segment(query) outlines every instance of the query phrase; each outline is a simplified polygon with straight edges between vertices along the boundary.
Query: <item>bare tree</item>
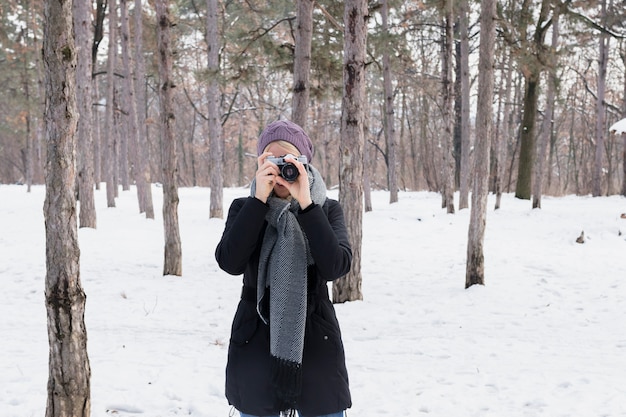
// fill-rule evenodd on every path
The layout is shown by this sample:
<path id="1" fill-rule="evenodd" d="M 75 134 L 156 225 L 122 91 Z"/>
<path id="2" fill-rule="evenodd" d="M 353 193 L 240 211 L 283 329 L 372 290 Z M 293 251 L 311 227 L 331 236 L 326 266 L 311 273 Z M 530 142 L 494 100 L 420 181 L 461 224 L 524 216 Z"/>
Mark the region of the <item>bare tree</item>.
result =
<path id="1" fill-rule="evenodd" d="M 444 5 L 443 18 L 444 30 L 442 48 L 442 69 L 443 121 L 442 154 L 442 178 L 443 182 L 442 193 L 442 205 L 447 208 L 447 212 L 451 214 L 455 213 L 454 200 L 454 193 L 455 189 L 454 178 L 454 163 L 452 140 L 453 142 L 454 118 L 453 112 L 454 100 L 454 83 L 452 77 L 452 61 L 454 49 L 453 24 L 453 0 L 445 0 Z"/>
<path id="2" fill-rule="evenodd" d="M 608 55 L 610 38 L 607 34 L 605 29 L 600 32 L 599 47 L 598 70 L 597 83 L 596 118 L 595 147 L 595 154 L 592 181 L 592 195 L 595 197 L 602 195 L 602 172 L 605 141 L 605 104 L 606 80 L 608 61 Z M 601 0 L 601 16 L 603 29 L 607 28 L 607 9 L 606 0 Z"/>
<path id="3" fill-rule="evenodd" d="M 550 56 L 552 61 L 549 67 L 548 82 L 548 89 L 546 101 L 546 108 L 545 115 L 540 132 L 539 141 L 539 145 L 537 153 L 537 165 L 535 169 L 535 178 L 533 184 L 533 208 L 541 208 L 541 199 L 543 192 L 543 184 L 544 170 L 548 147 L 552 134 L 556 91 L 558 83 L 557 68 L 557 49 L 559 37 L 559 22 L 560 14 L 557 8 L 553 16 L 553 28 L 551 45 L 553 53 Z"/>
<path id="4" fill-rule="evenodd" d="M 470 84 L 469 61 L 469 11 L 468 0 L 459 0 L 459 22 L 460 44 L 460 101 L 461 99 L 460 130 L 461 148 L 459 181 L 460 185 L 459 202 L 459 209 L 464 209 L 468 208 L 469 191 L 471 174 L 470 173 L 470 147 L 471 147 L 469 114 L 470 114 Z"/>
<path id="5" fill-rule="evenodd" d="M 398 201 L 397 167 L 396 146 L 396 133 L 394 125 L 394 95 L 392 85 L 391 72 L 390 47 L 383 49 L 383 74 L 384 94 L 385 98 L 384 105 L 385 116 L 384 121 L 384 127 L 387 149 L 388 177 L 388 185 L 390 193 L 390 204 Z M 388 0 L 382 0 L 381 3 L 382 28 L 383 34 L 386 38 L 386 43 L 390 42 L 389 36 L 388 19 L 389 8 L 388 4 Z"/>
<path id="6" fill-rule="evenodd" d="M 87 337 L 84 319 L 85 303 L 86 298 L 80 282 L 79 248 L 74 188 L 76 179 L 75 162 L 76 133 L 78 118 L 76 99 L 76 50 L 74 42 L 72 1 L 63 2 L 45 1 L 43 55 L 45 71 L 45 127 L 48 146 L 46 170 L 46 195 L 44 207 L 46 238 L 46 269 L 45 292 L 49 346 L 49 372 L 46 417 L 88 417 L 90 413 L 90 367 L 87 352 Z"/>
<path id="7" fill-rule="evenodd" d="M 496 8 L 496 0 L 483 0 L 481 4 L 480 29 L 480 46 L 478 70 L 479 81 L 478 92 L 476 131 L 474 166 L 475 177 L 473 183 L 472 201 L 468 237 L 467 262 L 465 288 L 477 284 L 484 285 L 484 254 L 483 247 L 486 222 L 486 214 L 488 191 L 490 149 L 493 124 L 492 120 L 493 104 L 495 32 Z"/>
<path id="8" fill-rule="evenodd" d="M 210 218 L 223 218 L 223 186 L 224 148 L 219 110 L 220 95 L 219 84 L 219 46 L 220 44 L 218 34 L 218 0 L 207 0 L 207 30 L 208 60 L 208 69 L 210 76 L 207 101 L 208 103 L 208 115 L 210 150 L 210 185 L 211 189 L 210 198 Z"/>
<path id="9" fill-rule="evenodd" d="M 496 170 L 495 189 L 496 197 L 495 210 L 501 208 L 501 199 L 504 187 L 504 181 L 507 150 L 507 144 L 509 140 L 510 132 L 511 104 L 512 77 L 513 71 L 511 60 L 508 53 L 504 52 L 502 60 L 503 72 L 500 82 L 504 85 L 504 89 L 500 88 L 500 98 L 499 103 L 503 103 L 503 111 L 498 113 L 502 119 L 500 131 L 495 136 L 495 152 Z"/>
<path id="10" fill-rule="evenodd" d="M 622 164 L 623 168 L 622 187 L 622 195 L 626 197 L 626 132 L 622 132 L 621 136 L 623 140 L 623 157 Z M 623 81 L 622 111 L 621 111 L 622 118 L 626 118 L 626 76 Z M 621 59 L 623 64 L 626 65 L 626 41 L 622 45 Z"/>
<path id="11" fill-rule="evenodd" d="M 171 80 L 172 66 L 171 29 L 172 24 L 169 9 L 169 0 L 156 0 L 159 80 L 160 80 L 159 96 L 160 100 L 160 120 L 162 140 L 163 190 L 163 213 L 165 240 L 164 267 L 163 275 L 182 275 L 182 252 L 177 209 L 179 201 L 177 185 L 177 172 L 176 139 L 174 135 L 175 119 L 172 98 L 174 84 Z"/>
<path id="12" fill-rule="evenodd" d="M 142 0 L 134 0 L 134 23 L 135 75 L 135 82 L 134 82 L 136 105 L 137 130 L 136 134 L 138 153 L 136 156 L 137 170 L 136 174 L 139 203 L 145 213 L 146 218 L 150 219 L 154 219 L 154 207 L 152 195 L 150 165 L 149 167 L 150 153 L 150 148 L 147 136 L 146 119 L 146 115 L 145 70 L 145 64 L 143 54 L 143 32 L 142 9 Z"/>
<path id="13" fill-rule="evenodd" d="M 133 75 L 133 65 L 131 62 L 131 40 L 129 19 L 128 12 L 128 4 L 129 0 L 120 0 L 121 20 L 121 37 L 124 83 L 124 87 L 122 90 L 122 100 L 126 116 L 126 120 L 125 127 L 128 134 L 122 138 L 122 144 L 126 144 L 127 148 L 126 155 L 122 155 L 122 166 L 125 166 L 124 173 L 128 177 L 128 164 L 127 160 L 132 162 L 130 166 L 130 175 L 134 180 L 136 185 L 139 210 L 140 213 L 146 213 L 146 217 L 149 218 L 147 214 L 145 205 L 146 201 L 145 195 L 147 186 L 144 174 L 141 169 L 142 165 L 141 161 L 144 150 L 140 148 L 138 118 L 138 105 L 136 97 L 136 92 L 135 81 Z M 122 182 L 126 184 L 127 178 Z M 155 214 L 152 212 L 152 219 Z"/>
<path id="14" fill-rule="evenodd" d="M 524 0 L 521 6 L 519 22 L 515 22 L 520 32 L 518 38 L 511 36 L 510 27 L 505 27 L 503 34 L 515 51 L 526 83 L 524 92 L 523 115 L 520 140 L 521 142 L 515 198 L 530 200 L 531 195 L 532 173 L 533 172 L 536 148 L 535 134 L 536 116 L 541 74 L 545 70 L 546 55 L 548 51 L 544 44 L 546 33 L 551 25 L 549 17 L 552 0 L 542 0 L 540 12 L 536 24 L 531 23 L 534 16 L 532 0 Z M 531 25 L 535 27 L 531 40 L 526 39 Z"/>
<path id="15" fill-rule="evenodd" d="M 297 0 L 297 9 L 295 43 L 294 70 L 294 79 L 292 113 L 292 121 L 306 129 L 307 114 L 310 88 L 309 83 L 309 76 L 311 64 L 311 54 L 313 11 L 314 0 Z"/>
<path id="16" fill-rule="evenodd" d="M 340 156 L 339 199 L 344 211 L 346 223 L 353 251 L 353 261 L 351 271 L 344 277 L 333 282 L 333 302 L 338 303 L 363 299 L 360 282 L 362 282 L 361 263 L 363 200 L 363 163 L 364 129 L 365 75 L 365 59 L 367 31 L 367 19 L 368 13 L 367 0 L 346 0 L 344 7 L 344 81 L 342 106 Z"/>
<path id="17" fill-rule="evenodd" d="M 73 0 L 74 29 L 77 54 L 76 79 L 77 91 L 77 101 L 79 116 L 77 132 L 78 192 L 80 204 L 79 223 L 80 227 L 96 228 L 96 214 L 94 196 L 94 168 L 92 130 L 93 123 L 92 118 L 92 49 L 92 2 L 87 0 Z"/>
<path id="18" fill-rule="evenodd" d="M 114 115 L 115 111 L 114 104 L 115 82 L 114 74 L 116 61 L 116 41 L 117 19 L 116 0 L 108 0 L 109 16 L 109 33 L 107 63 L 107 74 L 106 78 L 107 82 L 106 95 L 105 126 L 102 146 L 103 146 L 104 175 L 106 183 L 107 203 L 107 207 L 116 207 L 115 199 L 117 195 L 117 189 L 115 155 L 116 151 L 115 140 L 115 119 Z"/>
<path id="19" fill-rule="evenodd" d="M 107 1 L 103 0 L 96 0 L 96 9 L 94 21 L 94 33 L 92 49 L 92 75 L 92 103 L 98 102 L 101 98 L 98 83 L 94 74 L 96 70 L 98 61 L 98 52 L 99 46 L 104 36 L 104 21 L 106 14 Z M 92 131 L 94 179 L 96 191 L 100 189 L 100 184 L 103 178 L 102 169 L 102 138 L 100 122 L 100 112 L 96 110 L 92 112 Z"/>

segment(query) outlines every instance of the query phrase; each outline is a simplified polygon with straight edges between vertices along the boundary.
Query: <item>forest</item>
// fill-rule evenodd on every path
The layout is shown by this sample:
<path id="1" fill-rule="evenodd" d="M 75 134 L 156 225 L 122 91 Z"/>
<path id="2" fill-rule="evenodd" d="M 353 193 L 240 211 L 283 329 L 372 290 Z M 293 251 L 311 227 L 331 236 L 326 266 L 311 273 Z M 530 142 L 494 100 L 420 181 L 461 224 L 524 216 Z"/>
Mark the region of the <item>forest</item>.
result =
<path id="1" fill-rule="evenodd" d="M 493 192 L 497 209 L 505 192 L 541 208 L 541 195 L 626 195 L 626 134 L 610 132 L 610 126 L 626 116 L 626 2 L 617 0 L 580 1 L 568 0 L 442 0 L 414 1 L 378 0 L 314 1 L 196 0 L 4 0 L 0 7 L 0 184 L 45 184 L 46 277 L 45 294 L 50 348 L 47 417 L 90 415 L 90 372 L 84 316 L 86 296 L 80 283 L 80 254 L 77 227 L 96 228 L 95 189 L 106 186 L 107 207 L 115 207 L 120 190 L 136 189 L 139 212 L 154 219 L 153 185 L 163 189 L 164 255 L 163 276 L 182 276 L 182 253 L 178 216 L 178 187 L 210 187 L 210 218 L 224 218 L 222 189 L 249 185 L 256 170 L 256 137 L 270 121 L 289 118 L 306 129 L 317 147 L 313 159 L 328 187 L 337 188 L 353 253 L 351 271 L 333 283 L 333 303 L 361 300 L 362 211 L 372 211 L 370 190 L 387 190 L 390 204 L 398 201 L 399 190 L 441 192 L 441 206 L 451 215 L 457 208 L 468 209 L 471 188 L 472 202 L 467 251 L 466 288 L 484 283 L 485 265 L 483 250 L 487 196 Z"/>
<path id="2" fill-rule="evenodd" d="M 624 1 L 510 0 L 497 2 L 493 108 L 489 187 L 492 192 L 516 192 L 521 199 L 537 194 L 536 183 L 542 183 L 540 194 L 625 194 L 625 139 L 609 132 L 609 126 L 626 116 L 626 9 Z M 369 2 L 367 27 L 364 177 L 368 189 L 443 191 L 446 185 L 446 154 L 452 154 L 455 186 L 463 194 L 468 191 L 475 138 L 480 2 L 464 0 L 454 2 L 438 0 Z M 265 124 L 276 119 L 294 117 L 296 18 L 297 1 L 218 1 L 214 13 L 208 13 L 211 1 L 178 0 L 171 3 L 173 51 L 172 93 L 178 186 L 220 186 L 211 182 L 211 168 L 222 160 L 222 187 L 243 186 L 251 182 L 255 169 L 255 140 Z M 91 94 L 89 132 L 79 129 L 77 143 L 79 175 L 98 188 L 110 171 L 114 182 L 127 190 L 131 184 L 162 183 L 162 134 L 159 123 L 159 86 L 155 5 L 153 1 L 97 0 L 83 3 L 88 12 L 85 25 L 75 25 L 77 49 L 88 49 L 87 75 L 76 83 Z M 46 150 L 43 114 L 44 100 L 42 49 L 44 2 L 40 0 L 5 0 L 0 6 L 0 183 L 43 184 Z M 320 0 L 311 2 L 312 11 L 310 67 L 303 122 L 317 146 L 314 161 L 330 187 L 338 184 L 343 52 L 343 2 Z M 216 106 L 218 129 L 211 127 L 211 106 Z"/>

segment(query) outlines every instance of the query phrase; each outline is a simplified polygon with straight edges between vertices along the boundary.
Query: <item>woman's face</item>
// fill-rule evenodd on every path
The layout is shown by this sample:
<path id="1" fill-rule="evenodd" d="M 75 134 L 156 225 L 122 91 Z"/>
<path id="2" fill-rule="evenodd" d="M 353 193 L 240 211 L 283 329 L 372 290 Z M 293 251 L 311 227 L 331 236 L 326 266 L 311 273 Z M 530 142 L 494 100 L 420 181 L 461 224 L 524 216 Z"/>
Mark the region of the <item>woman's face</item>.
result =
<path id="1" fill-rule="evenodd" d="M 284 147 L 281 143 L 277 142 L 272 142 L 266 147 L 266 151 L 271 152 L 274 157 L 281 157 L 287 154 L 291 154 L 296 157 L 301 155 L 300 154 L 295 147 Z M 273 190 L 275 195 L 280 198 L 287 198 L 290 194 L 289 190 L 285 187 L 277 183 L 275 183 Z"/>

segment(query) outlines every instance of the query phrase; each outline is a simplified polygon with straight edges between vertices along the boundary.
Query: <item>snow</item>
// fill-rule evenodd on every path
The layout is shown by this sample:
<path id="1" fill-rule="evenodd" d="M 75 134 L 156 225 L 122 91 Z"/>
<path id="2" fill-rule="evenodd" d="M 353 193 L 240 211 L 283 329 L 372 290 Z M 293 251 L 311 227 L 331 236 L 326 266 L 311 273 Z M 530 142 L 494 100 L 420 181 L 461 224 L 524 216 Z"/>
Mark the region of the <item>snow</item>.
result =
<path id="1" fill-rule="evenodd" d="M 626 416 L 626 219 L 619 218 L 626 210 L 626 198 L 618 196 L 593 198 L 588 196 L 543 197 L 543 209 L 532 211 L 530 202 L 504 195 L 501 210 L 493 211 L 494 201 L 490 196 L 485 243 L 486 285 L 464 289 L 466 243 L 470 210 L 446 214 L 438 194 L 423 192 L 401 192 L 399 202 L 389 206 L 387 192 L 372 192 L 374 212 L 364 213 L 362 267 L 364 301 L 335 305 L 342 329 L 354 404 L 347 414 L 353 417 L 430 416 L 435 417 Z M 96 193 L 98 229 L 79 229 L 81 281 L 87 295 L 86 320 L 91 371 L 92 417 L 228 416 L 231 410 L 224 397 L 224 372 L 231 321 L 240 295 L 241 278 L 227 275 L 217 267 L 213 253 L 224 226 L 223 219 L 209 219 L 209 189 L 181 188 L 179 213 L 183 251 L 183 277 L 162 276 L 163 245 L 161 188 L 154 189 L 157 220 L 147 220 L 139 214 L 134 192 L 121 192 L 116 208 L 107 208 L 104 187 Z M 48 349 L 44 300 L 45 270 L 44 188 L 36 185 L 29 194 L 23 186 L 1 185 L 0 190 L 0 335 L 0 417 L 25 417 L 45 415 Z M 225 189 L 224 200 L 226 209 L 233 198 L 247 195 L 247 189 Z M 574 242 L 584 229 L 585 244 Z"/>
<path id="2" fill-rule="evenodd" d="M 626 119 L 623 119 L 613 124 L 609 129 L 610 132 L 614 132 L 617 134 L 626 133 Z"/>

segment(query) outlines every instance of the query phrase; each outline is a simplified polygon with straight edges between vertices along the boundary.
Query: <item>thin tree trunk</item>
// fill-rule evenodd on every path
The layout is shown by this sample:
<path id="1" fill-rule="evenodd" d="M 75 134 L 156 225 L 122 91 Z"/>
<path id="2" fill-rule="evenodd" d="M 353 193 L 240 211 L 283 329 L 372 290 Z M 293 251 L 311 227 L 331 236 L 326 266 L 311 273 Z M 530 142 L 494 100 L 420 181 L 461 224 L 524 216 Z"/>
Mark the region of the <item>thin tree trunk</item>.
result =
<path id="1" fill-rule="evenodd" d="M 454 200 L 454 193 L 455 189 L 454 178 L 454 168 L 455 164 L 454 159 L 453 152 L 454 110 L 454 84 L 452 78 L 452 62 L 454 46 L 453 27 L 453 4 L 452 0 L 445 0 L 445 5 L 443 21 L 444 25 L 444 29 L 442 59 L 442 69 L 443 117 L 444 133 L 443 137 L 442 172 L 443 185 L 442 190 L 442 206 L 447 207 L 447 213 L 451 214 L 455 213 Z"/>
<path id="2" fill-rule="evenodd" d="M 361 265 L 363 203 L 363 158 L 364 136 L 364 110 L 362 106 L 365 101 L 365 67 L 368 9 L 366 0 L 346 0 L 344 6 L 344 25 L 345 25 L 343 75 L 344 82 L 342 104 L 340 158 L 339 199 L 343 209 L 353 254 L 353 260 L 351 270 L 347 275 L 333 282 L 333 302 L 338 303 L 362 299 L 361 282 L 362 284 Z"/>
<path id="3" fill-rule="evenodd" d="M 385 100 L 384 105 L 385 112 L 384 125 L 387 152 L 388 170 L 388 185 L 390 193 L 390 203 L 394 203 L 398 201 L 397 169 L 396 142 L 396 135 L 394 123 L 394 98 L 391 75 L 391 61 L 390 56 L 391 44 L 389 47 L 383 49 L 383 79 Z M 389 8 L 388 5 L 388 0 L 382 0 L 382 7 L 381 11 L 382 19 L 382 30 L 388 44 L 391 42 L 389 38 L 388 19 Z"/>
<path id="4" fill-rule="evenodd" d="M 160 120 L 162 136 L 163 192 L 163 214 L 165 238 L 164 275 L 182 275 L 182 253 L 177 209 L 179 201 L 177 185 L 177 172 L 176 139 L 174 135 L 175 118 L 172 100 L 172 93 L 173 83 L 171 79 L 172 64 L 171 29 L 172 24 L 169 9 L 169 0 L 156 0 L 156 6 L 157 18 L 158 62 L 160 85 L 159 91 L 160 101 Z"/>
<path id="5" fill-rule="evenodd" d="M 592 180 L 592 195 L 595 197 L 602 195 L 602 167 L 604 154 L 605 138 L 605 102 L 606 78 L 608 62 L 609 44 L 610 39 L 605 31 L 601 31 L 600 35 L 597 84 L 598 86 L 596 106 L 596 118 L 595 151 L 594 166 Z M 603 27 L 606 27 L 607 16 L 606 5 L 606 0 L 602 0 L 601 5 L 601 16 Z"/>
<path id="6" fill-rule="evenodd" d="M 95 189 L 100 191 L 100 184 L 102 181 L 102 148 L 101 143 L 102 139 L 101 128 L 101 121 L 100 112 L 97 107 L 92 113 L 93 131 L 93 157 L 94 177 Z M 97 102 L 100 98 L 98 82 L 92 77 L 92 103 Z"/>
<path id="7" fill-rule="evenodd" d="M 494 63 L 496 8 L 496 0 L 483 0 L 481 4 L 480 29 L 479 76 L 478 94 L 474 167 L 475 177 L 473 183 L 472 201 L 468 237 L 467 262 L 465 287 L 467 288 L 475 284 L 484 285 L 485 281 L 484 260 L 484 237 L 486 225 L 486 213 L 488 193 L 489 168 L 492 128 Z"/>
<path id="8" fill-rule="evenodd" d="M 460 188 L 459 207 L 460 210 L 468 208 L 469 198 L 470 179 L 472 178 L 470 171 L 470 152 L 471 144 L 469 115 L 470 117 L 470 85 L 469 62 L 469 31 L 468 0 L 460 0 L 459 5 L 460 11 L 459 25 L 460 39 L 460 53 L 461 69 L 460 74 L 461 78 L 460 82 L 461 86 L 461 122 L 460 126 L 461 134 L 461 157 L 459 181 Z"/>
<path id="9" fill-rule="evenodd" d="M 496 164 L 497 168 L 496 177 L 496 197 L 495 210 L 501 208 L 501 199 L 504 189 L 504 180 L 507 157 L 507 149 L 511 135 L 510 131 L 511 105 L 512 79 L 513 72 L 509 54 L 506 54 L 503 60 L 506 73 L 505 89 L 501 94 L 504 101 L 504 108 L 502 118 L 502 128 L 496 143 Z"/>
<path id="10" fill-rule="evenodd" d="M 140 213 L 145 213 L 144 200 L 145 185 L 143 180 L 143 176 L 139 175 L 139 161 L 138 136 L 137 105 L 130 52 L 131 47 L 130 30 L 128 11 L 128 0 L 120 0 L 121 20 L 121 39 L 124 80 L 124 87 L 122 90 L 122 99 L 123 107 L 126 111 L 126 115 L 125 120 L 128 122 L 124 124 L 127 134 L 121 136 L 121 143 L 123 151 L 121 157 L 121 161 L 123 179 L 122 183 L 126 185 L 131 177 L 136 183 L 138 204 Z"/>
<path id="11" fill-rule="evenodd" d="M 208 113 L 210 149 L 210 186 L 211 190 L 210 197 L 210 218 L 223 218 L 223 193 L 224 145 L 222 135 L 221 122 L 219 112 L 220 93 L 219 84 L 219 46 L 220 44 L 218 34 L 218 0 L 207 0 L 207 34 L 208 56 L 208 70 L 211 77 L 209 81 L 207 103 L 208 101 Z"/>
<path id="12" fill-rule="evenodd" d="M 76 56 L 72 20 L 72 1 L 63 2 L 47 1 L 45 5 L 43 52 L 45 71 L 45 125 L 48 148 L 46 170 L 46 195 L 44 207 L 46 238 L 46 268 L 45 293 L 49 347 L 49 375 L 47 393 L 46 417 L 88 417 L 90 413 L 90 367 L 87 352 L 87 337 L 84 319 L 86 297 L 80 283 L 80 274 L 78 236 L 74 188 L 76 179 L 75 162 L 76 131 L 78 118 L 76 102 Z"/>
<path id="13" fill-rule="evenodd" d="M 107 204 L 108 207 L 116 207 L 115 199 L 117 195 L 117 189 L 116 172 L 117 168 L 115 154 L 116 156 L 115 125 L 115 77 L 114 73 L 116 65 L 116 35 L 117 19 L 116 0 L 108 0 L 109 16 L 109 36 L 108 43 L 107 74 L 106 78 L 107 82 L 106 97 L 105 124 L 105 131 L 102 143 L 103 147 L 103 154 L 104 172 L 106 184 Z"/>
<path id="14" fill-rule="evenodd" d="M 31 109 L 31 105 L 30 82 L 28 74 L 29 64 L 27 60 L 24 60 L 23 71 L 21 74 L 22 82 L 26 103 L 26 118 L 25 122 L 26 126 L 25 139 L 25 150 L 22 151 L 22 162 L 24 170 L 25 180 L 27 187 L 27 193 L 30 193 L 33 181 L 33 134 L 31 126 L 32 126 L 33 113 Z"/>
<path id="15" fill-rule="evenodd" d="M 541 208 L 541 200 L 543 192 L 543 177 L 545 169 L 545 163 L 547 156 L 548 147 L 552 134 L 556 90 L 558 82 L 556 71 L 557 67 L 556 59 L 559 34 L 559 19 L 560 15 L 557 8 L 554 13 L 553 18 L 553 29 L 551 45 L 553 52 L 551 56 L 553 60 L 548 77 L 548 89 L 546 101 L 546 106 L 545 117 L 542 124 L 537 155 L 537 165 L 535 169 L 535 178 L 533 186 L 533 208 Z"/>
<path id="16" fill-rule="evenodd" d="M 91 52 L 92 26 L 92 2 L 88 0 L 73 0 L 74 18 L 74 29 L 77 51 L 76 81 L 77 89 L 77 103 L 79 112 L 77 144 L 78 174 L 78 192 L 80 204 L 79 221 L 79 227 L 96 228 L 96 214 L 94 196 L 94 182 L 92 126 L 93 126 L 92 113 L 92 56 Z"/>
<path id="17" fill-rule="evenodd" d="M 372 150 L 373 146 L 369 145 L 367 139 L 371 133 L 369 130 L 369 122 L 370 118 L 368 118 L 370 102 L 368 100 L 364 102 L 366 107 L 363 108 L 364 116 L 364 120 L 363 135 L 364 139 L 363 156 L 364 163 L 363 176 L 363 193 L 364 211 L 369 212 L 373 210 L 373 207 L 371 195 L 371 177 L 370 170 L 365 168 L 372 166 Z"/>
<path id="18" fill-rule="evenodd" d="M 622 195 L 626 197 L 626 132 L 621 134 L 623 141 L 623 162 L 622 160 L 623 167 L 622 190 Z M 626 76 L 623 81 L 623 85 L 622 114 L 622 118 L 626 118 Z M 622 52 L 622 61 L 625 66 L 626 64 L 626 44 L 624 42 Z"/>
<path id="19" fill-rule="evenodd" d="M 292 105 L 292 121 L 306 129 L 307 114 L 310 88 L 309 81 L 309 77 L 311 61 L 312 26 L 314 0 L 297 0 L 297 9 L 295 43 L 294 64 L 294 81 Z"/>
<path id="20" fill-rule="evenodd" d="M 137 133 L 136 133 L 138 152 L 136 157 L 137 167 L 137 182 L 138 186 L 142 191 L 138 195 L 141 200 L 140 205 L 144 209 L 146 218 L 151 219 L 155 217 L 151 183 L 151 174 L 149 162 L 151 154 L 150 145 L 147 138 L 146 115 L 145 71 L 145 65 L 143 53 L 143 30 L 142 7 L 142 0 L 134 0 L 134 20 L 135 32 L 134 41 L 135 53 L 135 80 L 134 84 L 136 101 Z"/>

